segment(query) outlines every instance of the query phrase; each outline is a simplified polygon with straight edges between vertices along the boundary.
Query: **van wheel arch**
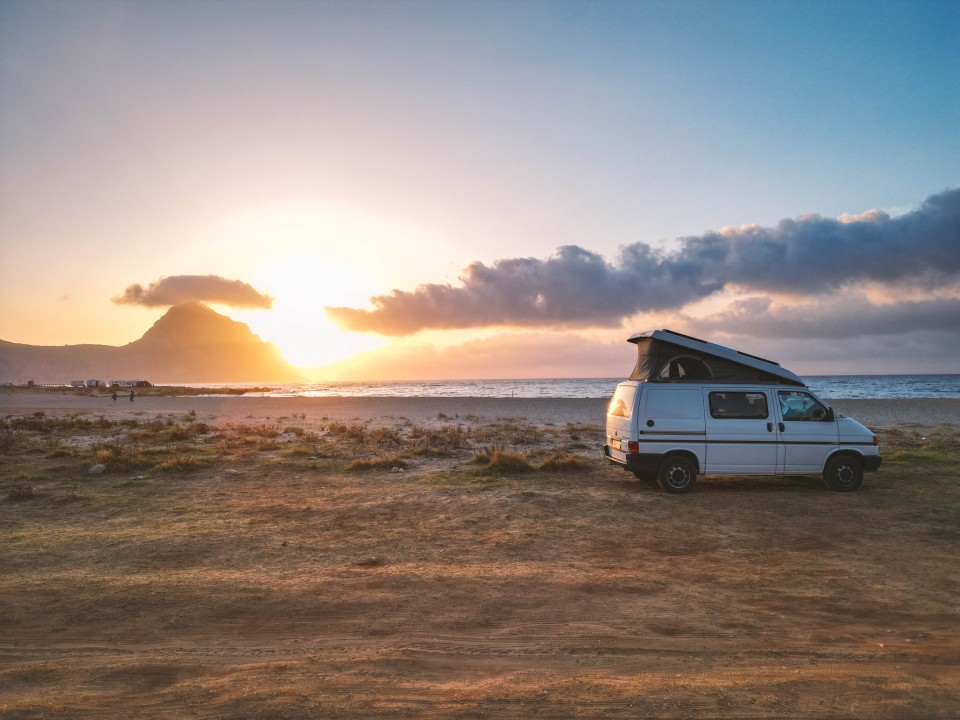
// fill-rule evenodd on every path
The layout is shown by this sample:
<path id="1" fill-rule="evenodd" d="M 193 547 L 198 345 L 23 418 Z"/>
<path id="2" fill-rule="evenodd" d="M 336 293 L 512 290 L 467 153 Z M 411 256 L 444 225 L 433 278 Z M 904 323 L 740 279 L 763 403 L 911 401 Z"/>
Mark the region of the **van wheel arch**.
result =
<path id="1" fill-rule="evenodd" d="M 824 465 L 823 474 L 824 483 L 831 489 L 840 492 L 850 492 L 858 490 L 862 483 L 863 477 L 863 463 L 862 456 L 849 452 L 837 452 L 829 457 Z"/>

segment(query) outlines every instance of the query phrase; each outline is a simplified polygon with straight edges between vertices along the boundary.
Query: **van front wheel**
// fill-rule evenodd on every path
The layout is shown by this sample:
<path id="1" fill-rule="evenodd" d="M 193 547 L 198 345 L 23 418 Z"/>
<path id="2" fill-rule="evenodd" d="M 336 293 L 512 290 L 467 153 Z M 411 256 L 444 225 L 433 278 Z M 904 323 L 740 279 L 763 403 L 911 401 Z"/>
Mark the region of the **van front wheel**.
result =
<path id="1" fill-rule="evenodd" d="M 855 491 L 860 487 L 863 477 L 863 471 L 861 463 L 854 457 L 847 455 L 838 455 L 829 459 L 824 469 L 823 475 L 826 485 L 833 490 L 843 492 Z"/>
<path id="2" fill-rule="evenodd" d="M 683 493 L 691 491 L 696 481 L 697 470 L 692 461 L 682 455 L 674 455 L 666 458 L 660 466 L 657 476 L 658 482 L 662 489 L 670 493 Z"/>

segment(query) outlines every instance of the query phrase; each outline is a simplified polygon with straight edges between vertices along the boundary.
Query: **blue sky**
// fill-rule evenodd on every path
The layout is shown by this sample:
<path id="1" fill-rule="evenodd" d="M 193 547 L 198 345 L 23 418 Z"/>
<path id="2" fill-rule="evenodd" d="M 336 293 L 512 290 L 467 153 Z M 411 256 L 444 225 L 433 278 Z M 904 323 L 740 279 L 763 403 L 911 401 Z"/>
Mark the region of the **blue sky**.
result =
<path id="1" fill-rule="evenodd" d="M 960 3 L 944 2 L 107 2 L 38 2 L 0 4 L 0 319 L 0 339 L 37 344 L 92 342 L 119 344 L 135 339 L 163 310 L 111 303 L 130 285 L 178 276 L 211 275 L 243 280 L 277 299 L 272 310 L 229 310 L 302 364 L 321 365 L 365 350 L 366 373 L 383 373 L 375 358 L 428 349 L 454 356 L 468 339 L 457 327 L 426 328 L 399 340 L 337 330 L 322 307 L 370 308 L 368 299 L 432 284 L 459 287 L 465 267 L 513 258 L 549 259 L 563 246 L 576 246 L 616 264 L 621 249 L 641 242 L 653 252 L 678 253 L 682 238 L 749 224 L 772 229 L 782 220 L 813 214 L 831 218 L 878 209 L 894 219 L 960 183 Z M 808 358 L 801 339 L 738 335 L 715 320 L 735 302 L 777 314 L 816 301 L 822 313 L 860 301 L 872 318 L 885 303 L 956 301 L 957 279 L 939 281 L 931 296 L 918 276 L 891 284 L 876 278 L 801 300 L 731 285 L 701 303 L 622 315 L 622 327 L 515 324 L 516 319 L 463 325 L 493 347 L 516 348 L 529 344 L 609 348 L 609 361 L 556 367 L 554 374 L 606 374 L 624 351 L 618 343 L 644 323 L 691 326 L 766 356 L 777 354 L 814 369 L 852 370 L 871 347 L 889 355 L 874 364 L 879 372 L 906 365 L 889 352 L 889 337 L 903 326 L 860 333 L 855 352 Z M 915 338 L 941 358 L 926 369 L 947 370 L 959 334 L 949 329 Z M 30 322 L 14 309 L 33 308 Z"/>

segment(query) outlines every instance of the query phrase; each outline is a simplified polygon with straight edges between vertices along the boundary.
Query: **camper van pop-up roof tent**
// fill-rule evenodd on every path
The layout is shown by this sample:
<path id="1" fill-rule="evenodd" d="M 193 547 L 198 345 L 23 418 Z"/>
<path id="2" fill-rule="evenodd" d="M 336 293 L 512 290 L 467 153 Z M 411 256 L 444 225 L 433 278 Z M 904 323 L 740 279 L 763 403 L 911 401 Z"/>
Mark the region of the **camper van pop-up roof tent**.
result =
<path id="1" fill-rule="evenodd" d="M 792 372 L 781 367 L 778 363 L 665 329 L 637 333 L 627 340 L 637 345 L 639 358 L 629 380 L 645 382 L 679 382 L 762 383 L 804 386 L 802 379 Z"/>

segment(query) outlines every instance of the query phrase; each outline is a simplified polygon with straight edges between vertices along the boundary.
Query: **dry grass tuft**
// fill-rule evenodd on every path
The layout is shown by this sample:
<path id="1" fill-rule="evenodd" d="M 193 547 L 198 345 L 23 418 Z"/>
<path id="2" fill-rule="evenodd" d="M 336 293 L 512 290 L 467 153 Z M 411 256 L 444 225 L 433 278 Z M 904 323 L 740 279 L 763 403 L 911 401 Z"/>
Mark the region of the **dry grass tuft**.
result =
<path id="1" fill-rule="evenodd" d="M 535 467 L 531 464 L 525 456 L 498 448 L 489 448 L 481 450 L 473 456 L 473 463 L 484 466 L 484 470 L 501 474 L 520 474 L 534 471 Z"/>
<path id="2" fill-rule="evenodd" d="M 356 459 L 349 464 L 348 469 L 352 471 L 363 471 L 392 470 L 394 467 L 404 469 L 409 466 L 402 458 L 394 456 L 386 458 Z"/>
<path id="3" fill-rule="evenodd" d="M 541 464 L 540 469 L 546 471 L 566 472 L 586 470 L 590 464 L 582 458 L 565 451 L 557 451 L 550 454 Z"/>
<path id="4" fill-rule="evenodd" d="M 358 443 L 364 441 L 367 431 L 367 426 L 362 424 L 350 424 L 339 422 L 333 422 L 327 428 L 329 433 L 343 439 L 351 440 Z"/>
<path id="5" fill-rule="evenodd" d="M 458 451 L 467 449 L 471 447 L 470 432 L 460 425 L 454 427 L 448 426 L 437 428 L 424 428 L 417 425 L 410 430 L 410 442 L 409 453 L 416 455 L 434 457 L 449 457 Z"/>
<path id="6" fill-rule="evenodd" d="M 171 458 L 158 462 L 155 467 L 162 472 L 170 472 L 180 474 L 184 474 L 204 468 L 210 465 L 210 459 L 197 455 L 190 455 L 177 453 Z"/>

